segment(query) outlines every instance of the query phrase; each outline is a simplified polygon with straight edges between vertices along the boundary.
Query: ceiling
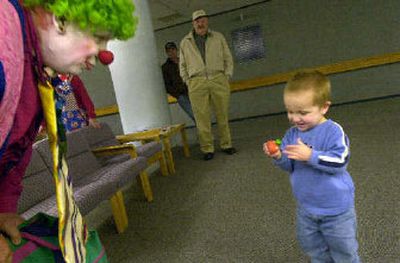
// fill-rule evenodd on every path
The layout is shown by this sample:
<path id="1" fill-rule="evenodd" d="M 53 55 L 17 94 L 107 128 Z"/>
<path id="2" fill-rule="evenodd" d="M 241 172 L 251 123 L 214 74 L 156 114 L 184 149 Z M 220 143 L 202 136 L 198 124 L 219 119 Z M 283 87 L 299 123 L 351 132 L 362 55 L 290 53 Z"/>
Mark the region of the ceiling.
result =
<path id="1" fill-rule="evenodd" d="M 149 0 L 149 7 L 152 15 L 152 19 L 154 30 L 158 30 L 179 24 L 191 21 L 191 15 L 193 11 L 200 9 L 204 9 L 210 16 L 244 7 L 268 1 L 252 0 Z"/>

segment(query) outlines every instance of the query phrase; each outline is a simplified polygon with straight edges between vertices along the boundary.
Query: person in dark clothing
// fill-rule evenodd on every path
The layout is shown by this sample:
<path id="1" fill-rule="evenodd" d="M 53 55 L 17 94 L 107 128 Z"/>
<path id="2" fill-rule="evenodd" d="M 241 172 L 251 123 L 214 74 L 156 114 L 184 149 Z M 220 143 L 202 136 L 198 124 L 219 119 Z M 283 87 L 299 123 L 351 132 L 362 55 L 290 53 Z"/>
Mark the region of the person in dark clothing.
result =
<path id="1" fill-rule="evenodd" d="M 179 58 L 177 54 L 177 45 L 173 42 L 169 42 L 165 44 L 165 51 L 168 57 L 166 61 L 162 66 L 162 70 L 165 86 L 168 94 L 176 98 L 178 103 L 180 106 L 195 123 L 194 116 L 192 110 L 191 103 L 189 99 L 187 85 L 185 84 L 180 76 L 179 69 Z"/>

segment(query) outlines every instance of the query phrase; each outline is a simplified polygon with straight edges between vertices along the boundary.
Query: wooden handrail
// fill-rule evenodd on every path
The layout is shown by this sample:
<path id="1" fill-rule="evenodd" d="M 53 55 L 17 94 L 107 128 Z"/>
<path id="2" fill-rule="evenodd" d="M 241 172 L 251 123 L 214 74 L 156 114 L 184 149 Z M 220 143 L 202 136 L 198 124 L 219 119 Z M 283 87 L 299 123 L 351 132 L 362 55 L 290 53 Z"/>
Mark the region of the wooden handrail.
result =
<path id="1" fill-rule="evenodd" d="M 345 72 L 378 66 L 400 62 L 400 52 L 392 53 L 363 58 L 344 61 L 326 65 L 316 67 L 312 68 L 318 70 L 327 75 Z M 245 80 L 230 82 L 231 91 L 234 92 L 242 91 L 274 85 L 286 82 L 300 69 L 292 71 L 261 77 Z M 112 105 L 110 106 L 96 109 L 96 113 L 98 117 L 119 113 L 117 105 Z M 168 96 L 168 104 L 176 103 L 176 99 L 172 96 Z"/>
<path id="2" fill-rule="evenodd" d="M 119 113 L 119 109 L 117 104 L 109 106 L 105 107 L 102 107 L 95 110 L 97 117 L 105 116 Z"/>
<path id="3" fill-rule="evenodd" d="M 400 62 L 400 52 L 396 52 L 398 53 L 393 53 L 370 57 L 339 62 L 331 64 L 320 66 L 312 68 L 318 70 L 327 75 L 356 70 L 366 68 Z M 269 86 L 286 82 L 296 73 L 299 69 L 293 71 L 262 77 L 247 80 L 232 82 L 231 87 L 232 92 L 241 91 L 262 87 Z"/>

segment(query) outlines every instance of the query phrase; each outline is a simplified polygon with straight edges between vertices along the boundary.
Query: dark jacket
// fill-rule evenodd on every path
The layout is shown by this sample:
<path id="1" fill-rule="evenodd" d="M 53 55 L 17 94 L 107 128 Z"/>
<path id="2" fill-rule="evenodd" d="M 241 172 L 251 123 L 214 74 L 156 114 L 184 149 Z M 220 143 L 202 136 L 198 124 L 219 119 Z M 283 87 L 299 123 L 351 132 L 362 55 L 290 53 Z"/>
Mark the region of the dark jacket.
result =
<path id="1" fill-rule="evenodd" d="M 176 98 L 177 98 L 181 95 L 187 94 L 188 93 L 188 89 L 186 85 L 183 81 L 179 74 L 179 65 L 170 59 L 168 58 L 164 64 L 162 66 L 162 71 L 165 85 L 167 92 L 167 93 Z"/>

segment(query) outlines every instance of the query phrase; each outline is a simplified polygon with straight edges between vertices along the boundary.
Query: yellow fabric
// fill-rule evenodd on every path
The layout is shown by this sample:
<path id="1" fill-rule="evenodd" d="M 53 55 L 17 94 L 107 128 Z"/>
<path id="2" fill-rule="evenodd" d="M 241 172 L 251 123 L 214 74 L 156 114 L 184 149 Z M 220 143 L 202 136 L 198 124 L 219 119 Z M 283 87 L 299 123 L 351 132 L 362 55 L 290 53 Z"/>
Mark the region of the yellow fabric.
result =
<path id="1" fill-rule="evenodd" d="M 214 139 L 211 127 L 211 107 L 213 107 L 218 125 L 220 148 L 224 149 L 232 147 L 228 115 L 229 111 L 230 89 L 228 81 L 224 74 L 220 73 L 213 78 L 197 77 L 190 79 L 188 83 L 189 95 L 195 119 L 198 132 L 201 151 L 205 153 L 210 152 L 214 152 Z"/>
<path id="2" fill-rule="evenodd" d="M 59 239 L 60 247 L 66 262 L 71 263 L 85 262 L 86 256 L 85 244 L 88 236 L 87 229 L 79 210 L 74 201 L 73 192 L 71 181 L 68 176 L 68 170 L 64 154 L 60 151 L 59 142 L 59 132 L 57 126 L 57 117 L 54 89 L 49 82 L 44 85 L 39 83 L 39 91 L 43 109 L 49 140 L 50 148 L 53 160 L 53 175 L 56 186 L 56 195 L 59 220 Z"/>

